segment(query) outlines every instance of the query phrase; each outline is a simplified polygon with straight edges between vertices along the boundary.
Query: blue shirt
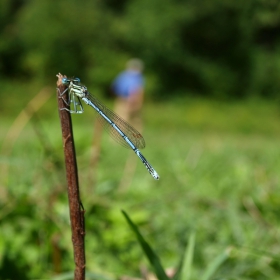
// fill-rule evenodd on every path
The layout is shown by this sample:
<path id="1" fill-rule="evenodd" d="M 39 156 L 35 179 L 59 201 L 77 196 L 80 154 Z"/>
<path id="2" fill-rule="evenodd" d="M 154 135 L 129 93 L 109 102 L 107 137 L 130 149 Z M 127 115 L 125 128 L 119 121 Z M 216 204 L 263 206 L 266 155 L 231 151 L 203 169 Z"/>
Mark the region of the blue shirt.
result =
<path id="1" fill-rule="evenodd" d="M 139 72 L 138 72 L 131 70 L 127 70 L 120 73 L 113 82 L 112 88 L 114 92 L 117 96 L 124 97 L 124 98 L 128 97 L 132 94 L 136 93 L 139 89 L 143 88 L 144 84 L 144 80 L 143 75 Z"/>

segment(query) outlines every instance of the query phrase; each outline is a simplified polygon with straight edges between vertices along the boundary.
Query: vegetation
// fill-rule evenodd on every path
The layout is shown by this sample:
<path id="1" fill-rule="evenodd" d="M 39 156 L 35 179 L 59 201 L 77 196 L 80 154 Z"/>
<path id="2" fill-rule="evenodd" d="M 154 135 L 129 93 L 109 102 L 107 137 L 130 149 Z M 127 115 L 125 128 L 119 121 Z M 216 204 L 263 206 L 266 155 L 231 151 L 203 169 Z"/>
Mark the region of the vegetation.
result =
<path id="1" fill-rule="evenodd" d="M 94 126 L 94 113 L 87 107 L 83 115 L 73 115 L 73 124 L 78 160 L 81 196 L 86 212 L 86 235 L 87 279 L 110 280 L 126 275 L 140 277 L 139 267 L 153 268 L 145 258 L 156 259 L 157 275 L 169 267 L 178 272 L 176 279 L 279 279 L 280 251 L 278 234 L 279 220 L 280 120 L 279 116 L 280 30 L 279 5 L 277 1 L 252 0 L 242 1 L 214 0 L 210 1 L 176 0 L 93 0 L 40 0 L 1 0 L 0 5 L 0 80 L 1 84 L 0 173 L 0 279 L 71 279 L 73 275 L 73 258 L 62 145 L 54 90 L 57 72 L 80 77 L 94 95 L 98 96 L 111 108 L 113 102 L 107 98 L 112 79 L 122 69 L 128 58 L 139 57 L 145 61 L 146 97 L 143 113 L 144 131 L 147 147 L 143 152 L 162 178 L 158 181 L 153 180 L 136 156 L 114 143 L 105 133 L 100 146 L 96 146 L 97 130 Z M 121 209 L 130 216 L 122 216 Z"/>
<path id="2" fill-rule="evenodd" d="M 17 78 L 34 81 L 41 80 L 45 84 L 53 79 L 55 73 L 62 72 L 70 75 L 79 75 L 88 86 L 91 82 L 101 92 L 107 91 L 112 79 L 123 67 L 127 59 L 136 56 L 142 58 L 146 64 L 146 73 L 149 86 L 149 93 L 162 98 L 172 95 L 198 94 L 218 98 L 238 98 L 251 95 L 258 95 L 268 97 L 276 97 L 280 89 L 279 75 L 280 67 L 280 20 L 279 13 L 280 7 L 278 1 L 250 0 L 245 1 L 213 0 L 209 1 L 177 0 L 135 0 L 131 1 L 119 0 L 93 0 L 26 1 L 22 0 L 3 0 L 0 4 L 0 79 Z"/>
<path id="3" fill-rule="evenodd" d="M 215 272 L 215 279 L 279 279 L 278 207 L 280 198 L 278 194 L 280 160 L 278 145 L 280 133 L 279 110 L 275 103 L 254 101 L 225 103 L 195 99 L 179 99 L 170 103 L 146 104 L 144 116 L 147 147 L 144 154 L 162 177 L 159 181 L 153 180 L 137 158 L 133 157 L 138 164 L 130 186 L 126 188 L 120 185 L 129 151 L 113 143 L 105 133 L 102 142 L 100 160 L 95 170 L 91 165 L 92 157 L 93 117 L 92 110 L 87 110 L 83 115 L 73 116 L 73 122 L 80 174 L 81 196 L 86 212 L 86 247 L 88 276 L 101 274 L 109 279 L 122 275 L 139 275 L 139 266 L 144 264 L 149 268 L 135 238 L 120 211 L 125 209 L 160 258 L 164 268 L 176 268 L 192 234 L 196 232 L 191 279 L 200 279 L 213 259 L 226 253 L 231 252 Z M 55 105 L 53 98 L 40 110 L 40 118 L 33 119 L 23 131 L 11 149 L 9 145 L 11 141 L 6 138 L 2 144 L 1 171 L 1 254 L 1 279 L 29 279 L 69 272 L 73 269 L 73 258 L 61 144 L 61 138 L 56 110 L 45 110 Z M 1 125 L 1 135 L 6 135 L 11 126 L 8 122 L 6 127 Z"/>

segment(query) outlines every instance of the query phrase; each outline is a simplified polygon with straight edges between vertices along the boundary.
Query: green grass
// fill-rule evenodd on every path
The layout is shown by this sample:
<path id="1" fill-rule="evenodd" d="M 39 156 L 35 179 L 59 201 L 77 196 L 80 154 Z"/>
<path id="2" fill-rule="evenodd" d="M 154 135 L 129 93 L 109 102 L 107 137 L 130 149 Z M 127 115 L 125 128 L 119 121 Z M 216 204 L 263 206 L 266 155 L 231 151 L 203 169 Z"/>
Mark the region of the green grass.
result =
<path id="1" fill-rule="evenodd" d="M 89 272 L 102 274 L 114 279 L 121 275 L 139 276 L 139 265 L 147 263 L 136 240 L 119 210 L 124 209 L 138 226 L 142 233 L 158 254 L 165 268 L 176 266 L 181 258 L 191 234 L 195 232 L 195 245 L 192 266 L 192 275 L 187 279 L 200 279 L 213 259 L 230 249 L 230 256 L 219 268 L 212 279 L 280 279 L 278 272 L 280 268 L 279 221 L 280 117 L 278 104 L 259 100 L 226 103 L 188 98 L 167 103 L 161 102 L 146 104 L 143 111 L 144 131 L 147 147 L 143 153 L 161 176 L 160 181 L 155 181 L 136 157 L 131 158 L 138 163 L 129 188 L 120 191 L 119 186 L 129 151 L 115 144 L 104 134 L 102 140 L 100 159 L 95 170 L 90 166 L 92 150 L 94 113 L 87 106 L 84 115 L 73 115 L 73 121 L 79 169 L 81 196 L 86 212 L 86 242 L 87 268 Z M 10 153 L 2 153 L 0 163 L 7 171 L 1 175 L 0 208 L 0 274 L 4 275 L 5 269 L 24 275 L 23 279 L 50 277 L 54 274 L 73 270 L 72 246 L 69 223 L 61 135 L 54 97 L 37 113 L 41 120 L 29 124 L 21 133 Z M 2 144 L 13 119 L 9 111 L 0 132 Z M 47 144 L 41 143 L 34 129 L 34 125 L 48 140 Z M 46 151 L 46 146 L 51 146 L 51 152 Z M 55 108 L 52 113 L 49 108 Z"/>

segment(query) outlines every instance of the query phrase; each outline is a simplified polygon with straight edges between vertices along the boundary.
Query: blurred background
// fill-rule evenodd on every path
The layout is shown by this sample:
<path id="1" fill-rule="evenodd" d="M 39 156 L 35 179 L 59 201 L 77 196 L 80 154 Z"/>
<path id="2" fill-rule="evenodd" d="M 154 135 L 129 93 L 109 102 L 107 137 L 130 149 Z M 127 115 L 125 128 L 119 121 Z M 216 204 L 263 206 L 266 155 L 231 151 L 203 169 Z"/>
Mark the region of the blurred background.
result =
<path id="1" fill-rule="evenodd" d="M 226 0 L 196 1 L 192 0 L 67 0 L 0 0 L 0 95 L 1 99 L 0 158 L 0 279 L 72 279 L 74 268 L 62 144 L 56 97 L 56 74 L 60 72 L 68 77 L 77 76 L 88 87 L 89 91 L 110 108 L 114 108 L 114 98 L 111 88 L 112 81 L 125 67 L 126 62 L 135 56 L 144 62 L 145 91 L 142 110 L 143 132 L 147 145 L 143 153 L 160 175 L 160 181 L 154 181 L 135 155 L 115 144 L 98 126 L 92 109 L 85 106 L 85 114 L 72 116 L 79 170 L 81 196 L 86 212 L 86 251 L 88 279 L 119 279 L 124 275 L 141 278 L 140 268 L 150 268 L 136 240 L 121 214 L 120 209 L 125 209 L 158 254 L 164 267 L 175 270 L 193 232 L 196 237 L 191 279 L 202 279 L 202 274 L 216 257 L 226 253 L 227 257 L 209 279 L 280 279 L 279 213 L 280 127 L 280 3 L 275 0 L 230 1 Z"/>

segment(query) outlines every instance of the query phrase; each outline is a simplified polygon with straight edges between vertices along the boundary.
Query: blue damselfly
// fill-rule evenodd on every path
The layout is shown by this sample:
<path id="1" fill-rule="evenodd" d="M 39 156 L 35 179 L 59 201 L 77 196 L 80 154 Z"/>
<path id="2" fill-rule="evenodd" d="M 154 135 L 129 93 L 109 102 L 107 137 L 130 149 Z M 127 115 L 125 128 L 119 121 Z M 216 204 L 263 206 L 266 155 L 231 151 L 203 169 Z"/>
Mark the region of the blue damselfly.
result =
<path id="1" fill-rule="evenodd" d="M 71 105 L 70 109 L 66 108 L 62 108 L 72 113 L 83 113 L 84 111 L 81 101 L 81 99 L 87 104 L 94 108 L 98 114 L 99 118 L 102 123 L 107 129 L 114 140 L 115 140 L 120 144 L 128 148 L 131 148 L 140 159 L 154 179 L 159 179 L 159 175 L 157 173 L 154 169 L 142 154 L 139 150 L 145 147 L 145 141 L 142 135 L 134 128 L 119 116 L 104 105 L 97 99 L 88 92 L 87 87 L 81 84 L 79 78 L 62 78 L 62 83 L 68 87 L 64 92 L 60 93 L 60 96 L 67 105 Z M 67 90 L 69 95 L 69 100 L 65 100 L 64 95 Z"/>

